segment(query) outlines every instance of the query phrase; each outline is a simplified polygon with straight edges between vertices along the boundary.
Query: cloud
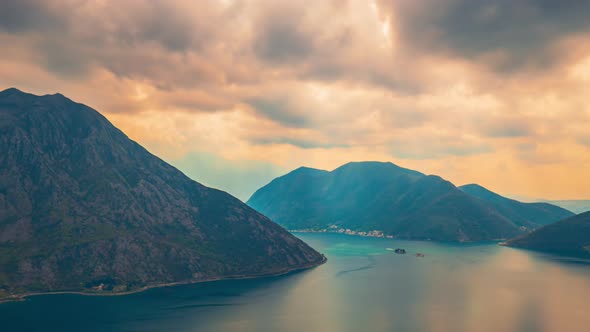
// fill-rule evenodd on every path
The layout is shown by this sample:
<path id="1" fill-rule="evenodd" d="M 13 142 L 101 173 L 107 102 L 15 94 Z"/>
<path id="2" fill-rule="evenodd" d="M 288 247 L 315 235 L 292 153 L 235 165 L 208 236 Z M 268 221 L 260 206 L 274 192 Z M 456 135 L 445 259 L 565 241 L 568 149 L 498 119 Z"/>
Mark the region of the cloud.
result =
<path id="1" fill-rule="evenodd" d="M 2 12 L 11 14 L 1 18 L 0 29 L 10 34 L 19 34 L 24 47 L 29 47 L 36 60 L 48 70 L 64 77 L 86 75 L 96 68 L 106 68 L 119 77 L 149 80 L 155 85 L 163 86 L 178 85 L 194 85 L 204 81 L 217 80 L 223 75 L 210 65 L 210 55 L 218 45 L 219 40 L 215 38 L 219 33 L 214 22 L 231 20 L 231 10 L 222 8 L 216 1 L 205 1 L 199 4 L 199 11 L 189 1 L 159 1 L 89 2 L 77 0 L 62 0 L 51 2 L 26 0 L 26 1 L 9 1 L 7 5 L 13 10 Z"/>
<path id="2" fill-rule="evenodd" d="M 2 10 L 0 13 L 0 29 L 12 33 L 20 33 L 40 29 L 64 30 L 66 24 L 65 16 L 59 13 L 57 6 L 53 6 L 49 3 L 32 0 L 4 0 L 2 3 Z"/>
<path id="3" fill-rule="evenodd" d="M 202 1 L 176 0 L 85 1 L 81 0 L 5 0 L 0 11 L 0 44 L 5 45 L 0 66 L 0 82 L 38 94 L 60 92 L 99 110 L 133 138 L 170 161 L 185 160 L 184 168 L 200 163 L 216 165 L 228 173 L 251 168 L 240 161 L 254 160 L 288 170 L 303 164 L 329 169 L 350 160 L 390 160 L 466 182 L 497 183 L 504 188 L 518 185 L 523 195 L 544 196 L 543 192 L 583 195 L 579 184 L 590 181 L 582 170 L 590 165 L 587 124 L 590 120 L 587 86 L 590 79 L 590 24 L 586 18 L 590 5 L 583 1 L 508 0 L 342 1 L 206 0 Z M 194 169 L 193 176 L 213 180 L 218 174 L 213 166 Z M 562 182 L 544 187 L 531 183 L 549 172 Z M 216 157 L 228 162 L 212 163 Z"/>
<path id="4" fill-rule="evenodd" d="M 253 107 L 256 111 L 265 116 L 284 125 L 291 127 L 304 127 L 308 121 L 308 117 L 305 116 L 305 114 L 297 113 L 298 111 L 289 99 L 285 98 L 277 98 L 273 99 L 265 98 L 255 98 L 257 97 L 247 100 L 248 104 Z"/>
<path id="5" fill-rule="evenodd" d="M 295 146 L 301 148 L 305 149 L 328 148 L 346 148 L 350 145 L 339 143 L 324 143 L 316 141 L 310 140 L 301 139 L 284 137 L 274 137 L 272 138 L 268 138 L 254 139 L 252 142 L 256 144 L 264 145 L 281 144 L 287 144 Z"/>
<path id="6" fill-rule="evenodd" d="M 522 118 L 516 118 L 512 116 L 499 117 L 494 118 L 482 128 L 484 134 L 494 138 L 527 137 L 534 136 L 534 129 L 530 119 Z"/>
<path id="7" fill-rule="evenodd" d="M 589 148 L 590 148 L 590 136 L 589 136 L 585 135 L 587 136 L 582 136 L 577 139 L 577 141 L 578 143 L 583 145 Z"/>
<path id="8" fill-rule="evenodd" d="M 520 71 L 531 67 L 537 70 L 543 70 L 562 61 L 565 55 L 554 49 L 555 44 L 568 35 L 587 33 L 590 29 L 590 23 L 585 15 L 590 9 L 590 3 L 571 0 L 557 2 L 541 0 L 500 0 L 491 2 L 483 0 L 452 0 L 413 2 L 385 0 L 378 2 L 392 16 L 399 34 L 405 45 L 417 52 L 442 52 L 465 59 L 474 59 L 502 72 Z"/>
<path id="9" fill-rule="evenodd" d="M 302 8 L 298 8 L 293 6 L 284 6 L 279 8 L 273 7 L 268 12 L 263 13 L 258 25 L 253 44 L 254 53 L 264 61 L 281 64 L 288 62 L 303 62 L 314 50 L 315 46 L 312 32 L 306 29 Z"/>
<path id="10" fill-rule="evenodd" d="M 396 141 L 392 142 L 391 152 L 395 157 L 403 159 L 408 159 L 425 160 L 451 156 L 460 157 L 469 156 L 494 152 L 493 147 L 487 143 L 479 141 L 475 139 L 467 137 L 463 137 L 459 138 L 451 136 L 442 137 L 430 140 L 418 137 L 407 140 Z"/>

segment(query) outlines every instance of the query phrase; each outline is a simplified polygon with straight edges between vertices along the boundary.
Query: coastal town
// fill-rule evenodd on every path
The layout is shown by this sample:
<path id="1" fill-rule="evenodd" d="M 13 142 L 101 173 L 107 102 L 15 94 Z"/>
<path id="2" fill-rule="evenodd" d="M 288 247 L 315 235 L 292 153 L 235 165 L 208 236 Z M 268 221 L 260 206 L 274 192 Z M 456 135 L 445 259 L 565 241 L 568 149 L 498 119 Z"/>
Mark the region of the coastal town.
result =
<path id="1" fill-rule="evenodd" d="M 290 232 L 297 233 L 337 233 L 355 236 L 369 237 L 382 238 L 386 238 L 391 239 L 395 237 L 392 235 L 387 235 L 383 233 L 384 232 L 380 230 L 360 231 L 352 230 L 348 228 L 342 228 L 336 225 L 329 225 L 329 227 L 322 229 L 311 229 L 313 228 L 305 229 L 289 230 Z"/>

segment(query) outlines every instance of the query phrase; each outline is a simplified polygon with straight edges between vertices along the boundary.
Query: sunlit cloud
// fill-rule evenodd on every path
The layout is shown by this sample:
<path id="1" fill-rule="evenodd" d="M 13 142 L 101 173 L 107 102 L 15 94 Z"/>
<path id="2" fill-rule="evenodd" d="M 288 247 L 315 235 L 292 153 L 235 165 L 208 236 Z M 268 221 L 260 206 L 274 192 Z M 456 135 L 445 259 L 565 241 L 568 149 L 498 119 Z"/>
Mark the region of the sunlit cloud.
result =
<path id="1" fill-rule="evenodd" d="M 255 186 L 251 181 L 240 187 L 237 175 L 231 183 L 215 183 L 215 164 L 232 174 L 273 174 L 303 165 L 331 169 L 351 160 L 384 160 L 442 176 L 458 184 L 477 182 L 501 193 L 559 199 L 582 199 L 590 197 L 590 178 L 586 171 L 590 165 L 590 103 L 588 99 L 590 76 L 590 5 L 579 1 L 561 1 L 558 5 L 545 1 L 430 0 L 426 1 L 285 1 L 253 0 L 159 1 L 5 0 L 0 11 L 0 44 L 5 45 L 0 63 L 0 83 L 40 94 L 59 92 L 99 110 L 127 134 L 163 158 L 176 163 L 192 177 L 213 186 L 223 186 L 242 198 Z M 205 159 L 211 167 L 195 167 Z"/>

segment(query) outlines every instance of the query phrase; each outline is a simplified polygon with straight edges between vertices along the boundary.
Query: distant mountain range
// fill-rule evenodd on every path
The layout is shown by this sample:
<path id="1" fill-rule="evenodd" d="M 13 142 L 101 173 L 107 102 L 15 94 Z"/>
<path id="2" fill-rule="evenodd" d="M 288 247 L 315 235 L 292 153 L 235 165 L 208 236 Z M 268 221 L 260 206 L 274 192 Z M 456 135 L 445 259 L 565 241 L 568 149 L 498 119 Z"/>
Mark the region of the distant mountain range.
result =
<path id="1" fill-rule="evenodd" d="M 533 198 L 525 196 L 517 195 L 511 195 L 511 198 L 524 202 L 542 202 L 547 203 L 561 207 L 570 211 L 576 214 L 579 214 L 585 212 L 590 211 L 590 200 L 550 200 L 542 198 Z"/>
<path id="2" fill-rule="evenodd" d="M 495 209 L 518 226 L 523 226 L 530 230 L 562 219 L 574 215 L 570 211 L 548 203 L 525 203 L 512 199 L 504 197 L 476 184 L 467 184 L 469 185 L 460 186 L 459 189 L 472 196 L 486 201 Z"/>
<path id="3" fill-rule="evenodd" d="M 590 211 L 590 200 L 542 200 L 550 204 L 556 205 L 573 212 L 579 214 L 585 212 Z"/>
<path id="4" fill-rule="evenodd" d="M 521 237 L 507 241 L 506 245 L 557 254 L 586 258 L 590 258 L 590 212 L 586 212 L 543 227 Z"/>
<path id="5" fill-rule="evenodd" d="M 420 239 L 446 241 L 480 241 L 511 238 L 523 234 L 532 229 L 574 215 L 570 211 L 548 204 L 528 204 L 508 199 L 476 185 L 469 185 L 458 188 L 451 183 L 437 176 L 424 174 L 389 163 L 373 162 L 352 162 L 344 165 L 330 172 L 316 169 L 302 167 L 274 180 L 254 193 L 246 203 L 290 230 L 321 230 L 340 228 L 361 231 L 379 230 L 385 234 L 408 239 Z"/>
<path id="6" fill-rule="evenodd" d="M 214 279 L 277 274 L 318 265 L 325 261 L 323 256 L 270 220 L 225 192 L 206 187 L 190 179 L 131 140 L 96 111 L 59 94 L 40 96 L 24 93 L 15 88 L 0 92 L 0 297 L 31 292 L 66 291 L 101 292 L 124 292 L 167 283 L 190 282 Z"/>

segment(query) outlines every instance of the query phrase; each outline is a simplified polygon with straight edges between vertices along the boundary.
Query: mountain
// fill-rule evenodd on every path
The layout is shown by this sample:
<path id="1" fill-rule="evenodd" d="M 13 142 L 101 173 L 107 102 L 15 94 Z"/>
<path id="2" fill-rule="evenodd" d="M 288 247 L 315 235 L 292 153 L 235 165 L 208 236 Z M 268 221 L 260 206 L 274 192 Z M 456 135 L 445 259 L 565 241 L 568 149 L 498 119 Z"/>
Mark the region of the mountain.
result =
<path id="1" fill-rule="evenodd" d="M 410 239 L 425 239 L 445 241 L 480 241 L 514 237 L 524 232 L 519 225 L 505 216 L 486 200 L 472 196 L 459 189 L 449 182 L 437 176 L 427 175 L 389 163 L 373 162 L 352 162 L 344 165 L 330 172 L 309 168 L 300 168 L 274 180 L 254 193 L 247 204 L 289 229 L 309 229 L 322 230 L 330 227 L 347 228 L 356 231 L 380 230 L 387 234 Z"/>
<path id="2" fill-rule="evenodd" d="M 590 258 L 590 212 L 586 212 L 543 227 L 521 237 L 507 241 L 504 245 L 547 252 L 556 254 L 572 256 Z"/>
<path id="3" fill-rule="evenodd" d="M 458 188 L 468 194 L 488 202 L 498 211 L 507 218 L 517 225 L 531 230 L 566 218 L 574 215 L 574 213 L 560 207 L 546 203 L 525 203 L 504 197 L 493 192 L 477 184 L 467 184 Z"/>
<path id="4" fill-rule="evenodd" d="M 590 211 L 590 200 L 555 200 L 553 201 L 545 201 L 545 202 L 562 207 L 563 208 L 578 214 L 585 212 Z"/>
<path id="5" fill-rule="evenodd" d="M 15 88 L 0 92 L 0 296 L 37 292 L 60 291 L 113 292 L 130 291 L 166 283 L 191 282 L 213 279 L 278 274 L 321 264 L 326 258 L 267 218 L 225 192 L 206 187 L 192 180 L 130 139 L 96 111 L 59 94 L 40 96 L 24 93 Z"/>

